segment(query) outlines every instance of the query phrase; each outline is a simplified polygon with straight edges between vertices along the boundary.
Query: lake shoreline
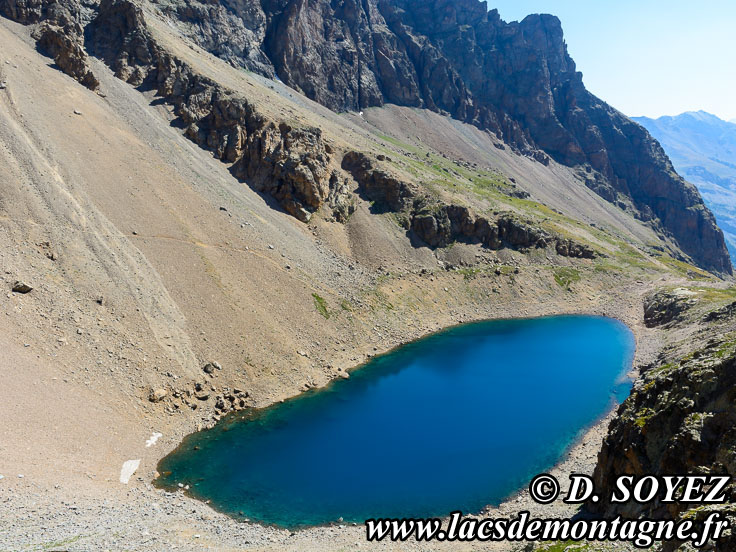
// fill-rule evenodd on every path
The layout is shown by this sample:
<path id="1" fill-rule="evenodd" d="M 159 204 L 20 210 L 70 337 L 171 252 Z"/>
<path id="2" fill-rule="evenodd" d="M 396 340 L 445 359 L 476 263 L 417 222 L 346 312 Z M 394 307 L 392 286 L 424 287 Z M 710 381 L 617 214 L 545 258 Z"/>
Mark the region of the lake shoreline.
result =
<path id="1" fill-rule="evenodd" d="M 531 498 L 528 489 L 523 489 L 509 497 L 498 506 L 489 505 L 481 513 L 481 517 L 507 517 L 524 510 L 528 510 L 532 516 L 555 517 L 571 517 L 577 510 L 577 506 L 565 504 L 560 499 L 566 495 L 569 485 L 569 475 L 574 473 L 592 475 L 602 443 L 607 433 L 609 425 L 620 405 L 618 402 L 589 427 L 583 431 L 557 464 L 552 467 L 548 473 L 556 477 L 561 486 L 560 498 L 549 505 L 540 505 Z M 618 319 L 631 329 L 637 342 L 631 369 L 626 373 L 632 382 L 632 386 L 636 384 L 642 367 L 655 360 L 662 344 L 651 336 L 644 337 L 641 323 L 634 324 Z"/>
<path id="2" fill-rule="evenodd" d="M 211 430 L 189 434 L 170 455 L 159 461 L 157 486 L 169 490 L 180 488 L 237 519 L 244 518 L 293 530 L 329 524 L 337 519 L 357 522 L 376 517 L 432 517 L 458 510 L 480 512 L 485 500 L 500 501 L 518 490 L 528 478 L 552 468 L 591 426 L 605 416 L 631 385 L 622 376 L 631 369 L 635 351 L 634 333 L 617 319 L 592 315 L 562 315 L 554 316 L 488 320 L 453 326 L 375 357 L 352 376 L 263 409 L 248 410 L 244 415 L 227 416 Z M 427 482 L 438 476 L 443 478 L 427 499 Z M 384 441 L 394 443 L 388 454 L 381 450 Z M 459 472 L 450 467 L 463 465 Z"/>
<path id="3" fill-rule="evenodd" d="M 577 505 L 567 505 L 562 500 L 568 491 L 569 475 L 573 473 L 592 475 L 603 440 L 620 404 L 616 403 L 595 421 L 583 430 L 557 463 L 546 472 L 556 477 L 562 487 L 559 499 L 543 506 L 532 499 L 527 488 L 523 488 L 509 496 L 498 505 L 488 504 L 478 512 L 463 512 L 464 516 L 478 519 L 487 518 L 512 518 L 522 511 L 528 511 L 531 517 L 548 518 L 569 518 L 577 514 Z M 387 354 L 403 346 L 465 324 L 493 320 L 546 318 L 558 316 L 598 316 L 616 320 L 626 325 L 634 335 L 635 343 L 634 356 L 630 368 L 625 375 L 635 385 L 642 367 L 654 361 L 662 348 L 662 337 L 660 333 L 650 331 L 643 324 L 642 318 L 614 303 L 590 311 L 578 310 L 557 313 L 544 311 L 539 314 L 471 320 L 460 320 L 455 323 L 413 336 L 405 342 L 395 344 L 376 355 L 370 355 L 362 362 L 351 368 L 346 369 L 348 375 L 360 370 L 376 356 Z M 314 532 L 345 530 L 356 527 L 354 523 L 336 523 L 317 525 L 294 529 L 286 529 L 274 525 L 248 520 L 247 525 L 267 531 L 288 532 L 295 535 L 299 535 L 311 542 L 315 542 Z M 204 504 L 214 512 L 238 523 L 242 521 L 219 511 L 202 501 L 182 492 L 178 495 L 185 495 L 189 500 Z M 482 543 L 492 550 L 506 550 L 507 542 L 495 543 Z M 301 393 L 260 407 L 265 408 L 300 396 Z M 160 456 L 158 462 L 173 451 L 174 446 L 168 453 Z M 363 534 L 363 524 L 357 524 Z M 195 431 L 182 435 L 181 439 L 189 435 Z M 441 518 L 445 521 L 449 520 L 449 515 Z M 403 549 L 410 543 L 401 543 Z M 331 380 L 327 386 L 339 380 Z M 306 391 L 320 391 L 319 388 Z M 209 426 L 214 427 L 217 421 Z"/>
<path id="4" fill-rule="evenodd" d="M 0 489 L 14 499 L 6 504 L 10 539 L 21 528 L 37 524 L 23 514 L 33 508 L 33 519 L 48 519 L 50 529 L 43 534 L 46 541 L 59 541 L 81 535 L 84 540 L 100 532 L 124 534 L 135 550 L 160 550 L 163 542 L 179 543 L 179 550 L 200 550 L 206 547 L 223 551 L 250 550 L 321 552 L 328 550 L 424 550 L 426 546 L 417 542 L 368 544 L 365 539 L 365 527 L 361 524 L 346 524 L 317 527 L 294 531 L 239 521 L 218 512 L 205 503 L 187 496 L 182 491 L 168 492 L 151 486 L 157 463 L 180 444 L 185 436 L 204 426 L 200 413 L 187 418 L 168 417 L 150 421 L 145 426 L 164 433 L 156 445 L 143 450 L 141 467 L 127 485 L 121 485 L 115 480 L 88 479 L 85 484 L 72 490 L 53 474 L 45 479 L 5 479 Z M 571 314 L 607 316 L 621 321 L 633 331 L 637 343 L 631 376 L 637 376 L 639 367 L 653 360 L 661 349 L 666 333 L 644 327 L 641 297 L 654 288 L 655 282 L 649 281 L 634 286 L 609 288 L 605 295 L 587 294 L 570 294 L 555 300 L 520 304 L 499 303 L 487 304 L 485 308 L 454 315 L 434 316 L 425 320 L 422 328 L 407 328 L 402 338 L 386 340 L 374 355 L 456 324 L 497 318 L 522 318 Z M 564 486 L 570 472 L 592 473 L 598 452 L 614 410 L 588 430 L 552 470 Z M 523 490 L 496 507 L 485 508 L 479 515 L 511 517 L 523 509 L 542 517 L 568 517 L 574 514 L 573 508 L 558 501 L 546 506 L 536 505 Z M 510 543 L 435 543 L 432 550 L 510 550 Z M 262 407 L 287 399 L 291 394 L 282 391 L 258 399 L 256 406 Z M 68 511 L 59 504 L 72 504 L 76 509 Z M 162 542 L 162 527 L 171 534 Z M 75 550 L 99 549 L 97 545 Z"/>

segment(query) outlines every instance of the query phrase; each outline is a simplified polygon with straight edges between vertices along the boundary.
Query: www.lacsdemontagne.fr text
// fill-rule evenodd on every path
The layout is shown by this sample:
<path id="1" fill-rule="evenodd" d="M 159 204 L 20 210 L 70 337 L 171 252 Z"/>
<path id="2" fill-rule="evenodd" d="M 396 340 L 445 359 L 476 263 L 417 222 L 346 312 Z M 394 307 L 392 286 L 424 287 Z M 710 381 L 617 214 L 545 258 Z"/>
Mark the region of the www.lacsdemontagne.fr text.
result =
<path id="1" fill-rule="evenodd" d="M 514 518 L 486 518 L 464 517 L 459 511 L 450 514 L 446 528 L 441 518 L 370 519 L 365 522 L 368 541 L 378 542 L 387 539 L 394 541 L 405 541 L 411 539 L 419 541 L 555 541 L 559 540 L 594 541 L 628 541 L 641 548 L 649 547 L 655 542 L 671 540 L 690 541 L 698 548 L 710 539 L 718 539 L 730 523 L 714 511 L 700 523 L 690 520 L 675 521 L 671 520 L 626 519 L 621 516 L 608 520 L 535 519 L 527 511 L 521 512 Z"/>

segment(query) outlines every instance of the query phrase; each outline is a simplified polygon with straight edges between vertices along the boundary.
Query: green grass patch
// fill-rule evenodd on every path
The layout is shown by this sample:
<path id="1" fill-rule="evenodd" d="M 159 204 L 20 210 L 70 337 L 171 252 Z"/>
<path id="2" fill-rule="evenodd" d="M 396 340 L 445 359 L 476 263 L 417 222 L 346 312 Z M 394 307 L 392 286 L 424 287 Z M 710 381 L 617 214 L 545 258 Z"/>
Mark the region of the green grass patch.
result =
<path id="1" fill-rule="evenodd" d="M 682 275 L 691 279 L 698 279 L 715 280 L 715 277 L 706 271 L 688 263 L 675 259 L 667 255 L 663 255 L 658 258 L 662 262 L 677 273 Z"/>
<path id="2" fill-rule="evenodd" d="M 375 134 L 382 140 L 395 146 L 406 151 L 415 153 L 419 153 L 420 149 L 407 143 L 401 141 L 393 137 L 380 133 L 376 132 Z"/>
<path id="3" fill-rule="evenodd" d="M 711 355 L 715 358 L 720 360 L 734 355 L 736 352 L 736 340 L 733 339 L 733 332 L 726 334 L 729 338 L 725 342 L 721 343 L 715 351 Z"/>
<path id="4" fill-rule="evenodd" d="M 330 319 L 330 314 L 327 308 L 327 304 L 324 298 L 323 298 L 316 293 L 311 293 L 314 300 L 314 304 L 317 311 L 322 316 L 326 319 Z"/>
<path id="5" fill-rule="evenodd" d="M 83 535 L 77 535 L 69 538 L 57 541 L 41 544 L 38 550 L 48 551 L 60 549 L 66 549 L 70 545 L 75 543 L 81 539 Z"/>
<path id="6" fill-rule="evenodd" d="M 686 419 L 686 423 L 693 424 L 699 424 L 706 418 L 706 414 L 701 412 L 692 412 Z"/>
<path id="7" fill-rule="evenodd" d="M 377 306 L 384 310 L 389 311 L 393 310 L 396 307 L 389 300 L 387 294 L 380 290 L 376 288 L 373 292 L 373 294 L 376 300 Z"/>
<path id="8" fill-rule="evenodd" d="M 731 287 L 724 289 L 705 287 L 699 287 L 698 286 L 685 288 L 696 293 L 697 293 L 699 299 L 707 303 L 729 303 L 736 300 L 736 287 Z"/>
<path id="9" fill-rule="evenodd" d="M 465 281 L 471 280 L 477 275 L 484 271 L 480 268 L 471 267 L 467 268 L 461 268 L 457 270 L 458 273 L 463 275 Z"/>
<path id="10" fill-rule="evenodd" d="M 670 362 L 669 362 L 657 367 L 652 369 L 651 372 L 652 375 L 657 374 L 665 374 L 675 369 L 676 367 L 674 363 Z"/>
<path id="11" fill-rule="evenodd" d="M 607 260 L 598 258 L 596 261 L 594 268 L 594 272 L 603 274 L 620 273 L 624 273 L 625 269 L 621 266 Z"/>
<path id="12" fill-rule="evenodd" d="M 635 420 L 635 424 L 640 428 L 644 428 L 649 420 L 654 416 L 655 412 L 648 408 L 644 408 L 639 416 Z"/>
<path id="13" fill-rule="evenodd" d="M 680 516 L 684 520 L 692 519 L 696 519 L 699 513 L 705 509 L 705 506 L 701 506 L 690 509 Z"/>
<path id="14" fill-rule="evenodd" d="M 554 270 L 554 278 L 556 283 L 563 288 L 569 290 L 572 284 L 580 281 L 581 277 L 580 273 L 577 269 L 566 267 L 561 267 Z"/>
<path id="15" fill-rule="evenodd" d="M 645 270 L 657 270 L 662 271 L 661 267 L 659 267 L 638 250 L 629 244 L 624 242 L 620 242 L 617 244 L 618 250 L 614 255 L 615 259 L 620 263 Z"/>

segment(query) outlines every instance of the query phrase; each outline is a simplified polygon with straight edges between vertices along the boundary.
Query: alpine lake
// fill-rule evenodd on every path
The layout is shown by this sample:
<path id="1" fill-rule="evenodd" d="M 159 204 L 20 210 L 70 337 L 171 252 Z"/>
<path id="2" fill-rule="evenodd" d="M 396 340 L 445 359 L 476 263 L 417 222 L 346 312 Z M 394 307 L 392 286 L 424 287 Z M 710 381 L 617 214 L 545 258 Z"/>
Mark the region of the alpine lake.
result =
<path id="1" fill-rule="evenodd" d="M 457 326 L 400 347 L 370 360 L 346 378 L 266 408 L 237 412 L 226 417 L 213 428 L 192 434 L 159 463 L 157 485 L 171 490 L 188 484 L 190 494 L 233 516 L 289 528 L 319 525 L 341 520 L 361 523 L 370 518 L 445 516 L 454 510 L 475 514 L 488 504 L 498 504 L 526 486 L 531 478 L 557 464 L 582 433 L 628 395 L 632 383 L 625 377 L 632 364 L 635 346 L 631 330 L 616 320 L 594 316 L 555 316 L 546 318 L 495 320 Z"/>

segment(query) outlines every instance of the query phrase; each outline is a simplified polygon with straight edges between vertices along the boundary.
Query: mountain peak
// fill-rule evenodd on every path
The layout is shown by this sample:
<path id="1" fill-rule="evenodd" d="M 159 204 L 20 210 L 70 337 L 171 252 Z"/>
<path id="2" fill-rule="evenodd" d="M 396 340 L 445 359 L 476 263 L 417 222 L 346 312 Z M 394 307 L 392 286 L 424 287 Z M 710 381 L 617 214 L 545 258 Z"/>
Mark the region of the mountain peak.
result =
<path id="1" fill-rule="evenodd" d="M 633 120 L 639 121 L 643 120 L 652 121 L 673 121 L 685 119 L 709 123 L 721 124 L 726 123 L 733 123 L 736 119 L 729 121 L 723 119 L 716 115 L 704 110 L 689 110 L 676 115 L 665 115 L 658 117 L 648 117 L 646 116 L 632 117 Z"/>
<path id="2" fill-rule="evenodd" d="M 696 190 L 675 174 L 669 161 L 657 142 L 641 127 L 587 91 L 566 46 L 560 19 L 550 14 L 532 14 L 520 22 L 504 23 L 496 11 L 488 12 L 486 3 L 473 0 L 348 0 L 338 4 L 325 0 L 305 2 L 217 3 L 177 0 L 164 4 L 152 4 L 180 33 L 229 63 L 281 81 L 333 111 L 355 111 L 391 104 L 433 110 L 491 133 L 517 153 L 547 165 L 553 161 L 578 170 L 586 186 L 611 203 L 626 210 L 675 242 L 686 255 L 707 269 L 729 273 L 731 269 L 722 236 Z M 81 19 L 89 16 L 76 0 L 64 0 Z M 36 21 L 54 13 L 42 5 L 27 21 Z M 101 5 L 116 10 L 130 0 L 105 1 Z M 84 35 L 75 32 L 76 53 L 83 52 Z M 11 18 L 23 12 L 6 8 L 10 0 L 3 5 Z M 85 67 L 82 59 L 68 70 Z"/>
<path id="3" fill-rule="evenodd" d="M 725 122 L 724 120 L 715 115 L 703 110 L 699 110 L 695 111 L 688 111 L 682 114 L 691 117 L 698 120 L 712 122 Z"/>
<path id="4" fill-rule="evenodd" d="M 648 129 L 661 143 L 670 157 L 677 171 L 699 187 L 707 205 L 714 210 L 719 226 L 724 230 L 726 241 L 731 252 L 736 252 L 736 196 L 733 191 L 736 184 L 736 126 L 708 112 L 701 110 L 686 112 L 673 117 L 661 117 L 657 119 L 643 118 L 635 119 Z"/>

